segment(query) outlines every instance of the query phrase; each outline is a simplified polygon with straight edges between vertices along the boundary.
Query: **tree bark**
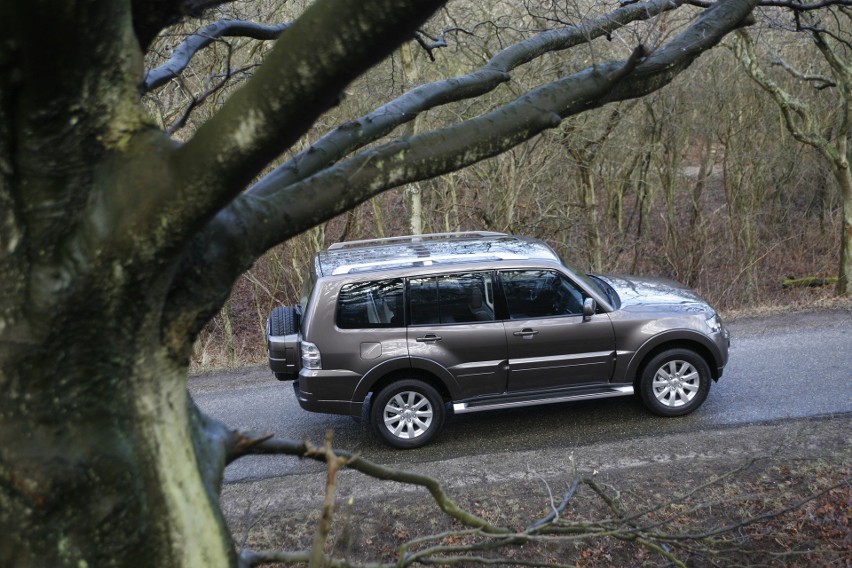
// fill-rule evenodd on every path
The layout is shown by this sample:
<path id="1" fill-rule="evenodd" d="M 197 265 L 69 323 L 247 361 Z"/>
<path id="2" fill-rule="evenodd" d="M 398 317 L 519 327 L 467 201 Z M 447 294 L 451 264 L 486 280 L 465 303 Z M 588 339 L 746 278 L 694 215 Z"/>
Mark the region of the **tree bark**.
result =
<path id="1" fill-rule="evenodd" d="M 163 311 L 179 262 L 192 235 L 279 151 L 311 126 L 312 119 L 334 102 L 344 84 L 390 52 L 442 2 L 373 1 L 372 10 L 335 0 L 319 3 L 295 36 L 315 43 L 277 47 L 278 60 L 205 131 L 181 148 L 148 124 L 138 100 L 142 60 L 129 2 L 82 0 L 47 6 L 39 2 L 0 3 L 0 220 L 0 566 L 236 566 L 238 559 L 217 503 L 229 431 L 196 411 L 185 388 L 193 325 L 164 332 Z M 291 77 L 275 78 L 289 68 L 297 76 L 307 48 L 322 64 L 298 84 Z M 276 118 L 247 129 L 242 116 L 275 108 Z M 323 24 L 343 27 L 339 42 L 324 51 Z M 339 20 L 346 9 L 360 13 L 358 18 Z M 291 98 L 277 97 L 282 79 Z M 189 318 L 179 309 L 170 314 L 183 323 Z M 299 119 L 286 122 L 296 107 Z"/>
<path id="2" fill-rule="evenodd" d="M 161 343 L 157 304 L 162 304 L 162 283 L 138 280 L 120 292 L 81 287 L 74 295 L 75 308 L 57 305 L 37 335 L 32 332 L 25 342 L 5 340 L 0 344 L 0 387 L 4 393 L 0 408 L 0 566 L 229 566 L 237 561 L 218 506 L 215 476 L 202 474 L 211 469 L 210 456 L 217 452 L 206 431 L 197 427 L 185 386 L 186 368 Z M 22 324 L 11 331 L 20 338 L 26 325 Z M 145 297 L 138 291 L 146 286 L 155 291 Z"/>
<path id="3" fill-rule="evenodd" d="M 852 281 L 852 174 L 847 163 L 847 167 L 835 169 L 834 174 L 840 188 L 842 204 L 842 213 L 838 279 L 835 291 L 838 296 L 850 295 L 850 285 Z"/>
<path id="4" fill-rule="evenodd" d="M 408 198 L 410 210 L 409 214 L 410 222 L 409 223 L 411 234 L 415 235 L 419 235 L 423 233 L 422 192 L 419 182 L 414 182 L 405 187 L 405 194 Z M 412 85 L 418 85 L 420 82 L 418 69 L 414 61 L 414 57 L 410 43 L 405 43 L 400 48 L 400 58 L 405 76 Z M 410 136 L 418 134 L 422 129 L 423 115 L 419 113 L 412 123 L 410 123 L 406 129 L 406 136 Z"/>

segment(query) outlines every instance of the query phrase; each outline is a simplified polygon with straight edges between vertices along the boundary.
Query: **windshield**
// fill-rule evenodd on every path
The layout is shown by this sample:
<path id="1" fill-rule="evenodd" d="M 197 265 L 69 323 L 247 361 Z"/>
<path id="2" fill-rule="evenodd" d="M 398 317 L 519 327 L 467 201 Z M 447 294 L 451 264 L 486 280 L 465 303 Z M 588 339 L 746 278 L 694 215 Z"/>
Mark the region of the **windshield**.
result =
<path id="1" fill-rule="evenodd" d="M 599 292 L 604 296 L 609 297 L 605 288 L 594 279 L 590 278 L 591 275 L 587 275 L 578 270 L 571 264 L 565 261 L 560 256 L 559 260 L 585 287 L 590 288 Z"/>
<path id="2" fill-rule="evenodd" d="M 620 300 L 614 288 L 602 279 L 592 274 L 588 274 L 589 281 L 593 283 L 607 298 L 612 306 L 617 309 L 620 307 Z"/>

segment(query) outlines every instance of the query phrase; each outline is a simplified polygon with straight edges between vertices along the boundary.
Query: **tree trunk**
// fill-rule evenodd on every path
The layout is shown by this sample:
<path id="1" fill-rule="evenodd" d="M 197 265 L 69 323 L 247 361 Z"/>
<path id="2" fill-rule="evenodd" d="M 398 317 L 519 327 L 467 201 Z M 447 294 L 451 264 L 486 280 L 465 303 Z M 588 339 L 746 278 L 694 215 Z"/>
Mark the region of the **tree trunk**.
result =
<path id="1" fill-rule="evenodd" d="M 410 218 L 410 231 L 412 235 L 419 235 L 423 234 L 422 190 L 419 182 L 415 182 L 408 185 L 404 191 L 409 200 Z M 419 72 L 409 42 L 400 46 L 400 57 L 405 75 L 412 86 L 417 86 L 420 82 Z M 406 134 L 410 136 L 418 134 L 422 129 L 423 115 L 418 115 L 413 122 L 406 127 Z"/>
<path id="2" fill-rule="evenodd" d="M 852 174 L 847 164 L 846 168 L 835 168 L 835 177 L 839 183 L 842 201 L 842 215 L 838 280 L 835 293 L 839 296 L 849 295 L 850 291 L 850 283 L 852 283 Z"/>
<path id="3" fill-rule="evenodd" d="M 190 230 L 177 223 L 179 206 L 163 206 L 162 196 L 173 196 L 176 185 L 170 154 L 175 145 L 163 134 L 147 126 L 137 99 L 142 59 L 137 38 L 132 33 L 129 2 L 0 3 L 0 31 L 5 39 L 0 51 L 0 343 L 0 566 L 161 566 L 235 566 L 236 556 L 216 501 L 217 463 L 224 465 L 224 443 L 218 451 L 203 431 L 217 426 L 198 417 L 187 395 L 185 383 L 191 337 L 168 338 L 162 332 L 162 311 L 181 246 Z"/>
<path id="4" fill-rule="evenodd" d="M 600 224 L 596 192 L 592 170 L 594 166 L 592 160 L 586 160 L 579 163 L 583 203 L 583 213 L 585 221 L 585 235 L 588 270 L 598 273 L 602 268 L 602 248 L 600 230 Z"/>
<path id="5" fill-rule="evenodd" d="M 80 307 L 65 315 L 59 309 L 39 337 L 29 336 L 26 343 L 0 342 L 0 501 L 0 566 L 235 566 L 236 556 L 218 506 L 217 468 L 224 462 L 201 429 L 185 387 L 186 370 L 161 343 L 152 302 L 120 296 L 113 301 L 98 305 L 91 299 L 75 303 Z M 24 323 L 14 332 L 20 337 L 35 327 Z"/>

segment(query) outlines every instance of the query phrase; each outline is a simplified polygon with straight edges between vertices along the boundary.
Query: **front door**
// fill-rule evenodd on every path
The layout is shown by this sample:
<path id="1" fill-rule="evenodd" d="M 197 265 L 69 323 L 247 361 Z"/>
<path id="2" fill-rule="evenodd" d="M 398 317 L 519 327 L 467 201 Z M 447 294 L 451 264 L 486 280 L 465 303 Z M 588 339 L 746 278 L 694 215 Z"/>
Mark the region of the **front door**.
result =
<path id="1" fill-rule="evenodd" d="M 585 321 L 582 314 L 584 295 L 583 290 L 561 273 L 553 270 L 513 270 L 500 272 L 500 277 L 508 308 L 508 317 L 504 323 L 507 337 L 509 371 L 508 390 L 515 392 L 605 382 L 609 382 L 613 368 L 615 345 L 614 332 L 608 314 L 594 314 L 589 321 Z"/>

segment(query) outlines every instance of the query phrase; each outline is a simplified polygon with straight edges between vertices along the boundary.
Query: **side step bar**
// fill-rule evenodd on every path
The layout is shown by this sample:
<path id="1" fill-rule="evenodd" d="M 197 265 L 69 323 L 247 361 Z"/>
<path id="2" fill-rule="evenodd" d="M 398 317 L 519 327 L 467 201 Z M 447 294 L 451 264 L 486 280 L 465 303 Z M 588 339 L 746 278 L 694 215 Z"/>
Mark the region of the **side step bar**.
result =
<path id="1" fill-rule="evenodd" d="M 526 399 L 522 400 L 512 400 L 511 397 L 506 397 L 508 400 L 478 403 L 467 402 L 453 403 L 453 410 L 455 414 L 460 414 L 491 410 L 522 407 L 565 402 L 634 395 L 634 389 L 632 385 L 614 387 L 608 387 L 598 391 L 559 395 L 551 397 Z"/>

